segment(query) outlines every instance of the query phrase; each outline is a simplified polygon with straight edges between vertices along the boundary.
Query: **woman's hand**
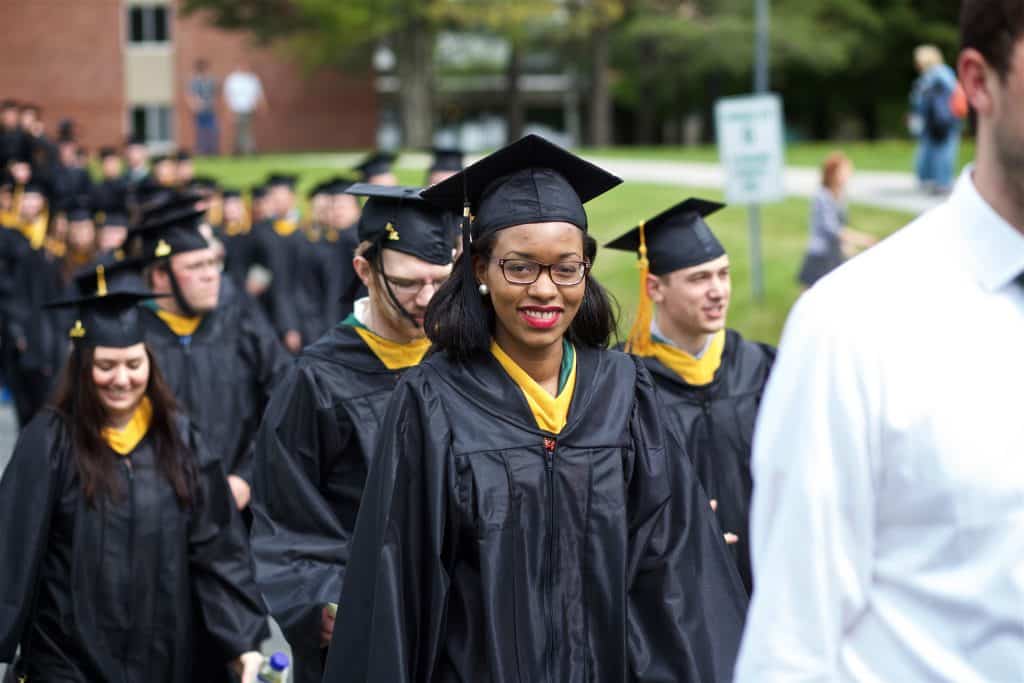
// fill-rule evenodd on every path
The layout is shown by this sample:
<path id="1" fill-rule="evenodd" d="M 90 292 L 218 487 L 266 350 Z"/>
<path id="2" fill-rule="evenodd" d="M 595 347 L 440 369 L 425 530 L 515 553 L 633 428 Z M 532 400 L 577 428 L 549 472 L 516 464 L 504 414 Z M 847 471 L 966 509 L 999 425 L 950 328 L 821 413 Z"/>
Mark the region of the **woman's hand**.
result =
<path id="1" fill-rule="evenodd" d="M 264 659 L 261 653 L 257 651 L 252 651 L 241 654 L 238 658 L 232 662 L 231 667 L 240 678 L 241 683 L 255 683 Z"/>
<path id="2" fill-rule="evenodd" d="M 333 631 L 335 623 L 336 606 L 332 609 L 331 605 L 322 607 L 320 635 L 320 645 L 323 649 L 329 646 L 333 635 Z"/>
<path id="3" fill-rule="evenodd" d="M 236 507 L 240 510 L 244 510 L 249 504 L 251 497 L 251 489 L 249 485 L 245 480 L 238 476 L 230 473 L 227 478 L 231 492 L 236 503 Z"/>

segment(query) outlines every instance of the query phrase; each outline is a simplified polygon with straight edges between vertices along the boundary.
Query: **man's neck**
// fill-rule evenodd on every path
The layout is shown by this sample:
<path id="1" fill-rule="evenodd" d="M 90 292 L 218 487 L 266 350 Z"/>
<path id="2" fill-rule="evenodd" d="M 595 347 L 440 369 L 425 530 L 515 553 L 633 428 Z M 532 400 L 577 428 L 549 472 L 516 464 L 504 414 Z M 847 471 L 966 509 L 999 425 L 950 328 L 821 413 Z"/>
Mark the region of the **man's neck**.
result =
<path id="1" fill-rule="evenodd" d="M 979 145 L 972 179 L 979 194 L 993 210 L 1017 230 L 1024 235 L 1024 174 L 1016 175 L 1009 173 L 999 164 L 993 141 L 981 144 L 979 135 Z"/>
<path id="2" fill-rule="evenodd" d="M 704 332 L 687 332 L 675 324 L 659 311 L 656 315 L 656 321 L 659 332 L 674 345 L 695 357 L 699 356 L 707 346 L 709 340 L 712 335 Z"/>
<path id="3" fill-rule="evenodd" d="M 495 332 L 495 341 L 512 360 L 537 383 L 553 395 L 557 395 L 558 381 L 562 365 L 563 344 L 561 339 L 556 343 L 540 348 L 530 348 L 517 343 L 506 333 L 499 328 Z"/>
<path id="4" fill-rule="evenodd" d="M 380 313 L 372 298 L 367 300 L 364 324 L 376 335 L 400 344 L 407 344 L 417 339 L 406 332 L 403 326 L 392 321 L 385 315 Z"/>
<path id="5" fill-rule="evenodd" d="M 185 314 L 181 309 L 174 297 L 162 297 L 155 300 L 157 307 L 161 310 L 176 316 L 187 317 L 192 317 Z"/>

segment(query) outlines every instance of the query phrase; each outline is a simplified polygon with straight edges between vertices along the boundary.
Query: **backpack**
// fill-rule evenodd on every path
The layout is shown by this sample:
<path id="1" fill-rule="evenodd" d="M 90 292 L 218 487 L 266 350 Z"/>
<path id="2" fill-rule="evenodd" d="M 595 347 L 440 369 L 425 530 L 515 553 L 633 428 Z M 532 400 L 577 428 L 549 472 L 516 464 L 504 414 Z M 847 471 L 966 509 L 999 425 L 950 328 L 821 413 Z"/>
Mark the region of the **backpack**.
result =
<path id="1" fill-rule="evenodd" d="M 940 82 L 933 85 L 924 93 L 923 106 L 924 132 L 931 141 L 940 142 L 944 140 L 951 134 L 960 120 L 953 111 L 951 104 L 952 94 L 947 87 Z"/>

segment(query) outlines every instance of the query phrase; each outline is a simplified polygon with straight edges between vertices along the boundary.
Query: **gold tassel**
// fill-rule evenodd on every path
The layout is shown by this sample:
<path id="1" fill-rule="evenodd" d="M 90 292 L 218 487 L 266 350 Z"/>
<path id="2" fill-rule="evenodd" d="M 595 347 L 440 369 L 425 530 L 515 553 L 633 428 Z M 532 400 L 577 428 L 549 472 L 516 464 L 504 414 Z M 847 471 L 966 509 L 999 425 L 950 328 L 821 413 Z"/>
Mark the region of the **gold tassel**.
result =
<path id="1" fill-rule="evenodd" d="M 640 283 L 639 301 L 635 320 L 630 330 L 625 346 L 625 351 L 636 355 L 645 356 L 650 354 L 651 348 L 650 328 L 653 318 L 653 303 L 648 295 L 647 286 L 647 281 L 649 273 L 649 264 L 644 225 L 642 221 L 639 225 L 639 256 L 638 267 L 640 271 L 639 285 Z"/>
<path id="2" fill-rule="evenodd" d="M 106 296 L 108 293 L 105 275 L 105 269 L 103 265 L 96 265 L 97 285 L 97 295 L 101 297 Z"/>

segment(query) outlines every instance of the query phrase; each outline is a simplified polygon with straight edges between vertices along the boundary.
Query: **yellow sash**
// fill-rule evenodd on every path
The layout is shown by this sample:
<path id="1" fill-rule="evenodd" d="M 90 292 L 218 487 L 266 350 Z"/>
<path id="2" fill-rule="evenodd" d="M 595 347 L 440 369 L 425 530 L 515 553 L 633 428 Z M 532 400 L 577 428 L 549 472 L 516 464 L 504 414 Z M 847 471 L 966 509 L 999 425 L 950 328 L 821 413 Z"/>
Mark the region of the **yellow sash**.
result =
<path id="1" fill-rule="evenodd" d="M 713 336 L 707 349 L 700 359 L 696 358 L 679 348 L 658 340 L 652 340 L 649 354 L 667 367 L 675 372 L 687 383 L 694 386 L 703 386 L 712 382 L 715 374 L 720 366 L 724 349 L 726 335 L 725 330 L 721 330 Z"/>
<path id="2" fill-rule="evenodd" d="M 283 237 L 288 237 L 297 230 L 298 226 L 295 222 L 285 219 L 280 219 L 273 222 L 273 229 L 276 234 Z"/>
<path id="3" fill-rule="evenodd" d="M 47 235 L 48 215 L 45 211 L 31 223 L 21 223 L 18 228 L 30 243 L 33 249 L 37 250 L 43 245 Z"/>
<path id="4" fill-rule="evenodd" d="M 165 323 L 175 335 L 180 336 L 192 336 L 202 321 L 202 316 L 191 317 L 179 315 L 163 309 L 158 308 L 155 312 Z"/>
<path id="5" fill-rule="evenodd" d="M 134 412 L 130 421 L 124 428 L 118 429 L 107 427 L 103 428 L 101 432 L 102 437 L 114 452 L 126 457 L 135 449 L 145 436 L 150 426 L 152 418 L 152 406 L 148 397 L 144 397 Z"/>
<path id="6" fill-rule="evenodd" d="M 523 393 L 539 428 L 550 433 L 558 434 L 565 427 L 576 381 L 576 358 L 574 353 L 568 378 L 558 396 L 553 396 L 541 386 L 521 368 L 493 340 L 490 349 L 492 354 L 502 367 Z"/>
<path id="7" fill-rule="evenodd" d="M 405 343 L 401 343 L 386 339 L 378 335 L 360 324 L 352 325 L 361 338 L 380 360 L 389 370 L 396 370 L 414 366 L 420 363 L 430 347 L 430 340 L 424 337 Z"/>

